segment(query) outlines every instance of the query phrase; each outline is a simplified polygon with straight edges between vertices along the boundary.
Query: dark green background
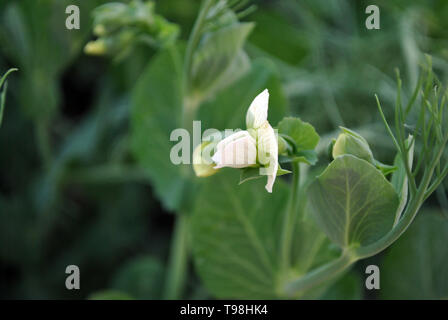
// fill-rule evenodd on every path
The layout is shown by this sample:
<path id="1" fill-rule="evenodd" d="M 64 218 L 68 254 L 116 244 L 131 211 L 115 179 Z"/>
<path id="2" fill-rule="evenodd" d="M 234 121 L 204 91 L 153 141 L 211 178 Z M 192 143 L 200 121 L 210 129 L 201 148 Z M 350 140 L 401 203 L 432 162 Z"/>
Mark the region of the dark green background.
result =
<path id="1" fill-rule="evenodd" d="M 139 299 L 160 298 L 174 218 L 156 197 L 143 169 L 139 167 L 130 149 L 130 93 L 142 71 L 155 54 L 153 49 L 140 46 L 122 62 L 115 63 L 109 58 L 86 56 L 81 49 L 91 38 L 91 10 L 105 1 L 93 0 L 26 0 L 14 1 L 0 0 L 0 74 L 13 66 L 21 70 L 10 75 L 4 120 L 0 132 L 0 298 L 51 299 L 85 298 L 100 290 L 115 289 Z M 448 1 L 377 1 L 275 0 L 256 2 L 259 10 L 244 19 L 257 22 L 245 48 L 252 58 L 264 57 L 275 66 L 292 114 L 312 123 L 325 142 L 336 135 L 338 126 L 343 125 L 359 131 L 367 138 L 378 160 L 391 163 L 395 150 L 381 123 L 373 96 L 376 92 L 389 107 L 395 98 L 394 68 L 399 67 L 408 93 L 417 79 L 419 58 L 423 52 L 433 54 L 435 71 L 445 81 L 448 68 Z M 412 283 L 418 274 L 428 274 L 439 261 L 436 252 L 426 258 L 429 266 L 412 262 L 422 257 L 406 251 L 417 231 L 408 234 L 384 254 L 360 263 L 326 294 L 326 298 L 438 298 L 447 293 L 447 289 L 401 290 L 400 283 Z M 181 27 L 181 40 L 187 39 L 199 7 L 199 1 L 187 0 L 156 1 L 156 11 Z M 365 266 L 371 262 L 384 267 L 383 288 L 380 292 L 365 292 L 363 284 Z M 424 216 L 446 216 L 448 208 L 443 190 L 428 201 L 420 214 Z M 76 3 L 81 8 L 81 31 L 65 30 L 65 6 Z M 75 264 L 81 268 L 81 290 L 65 290 L 65 266 Z M 365 29 L 365 6 L 376 3 L 381 9 L 381 30 Z M 211 298 L 191 269 L 184 298 Z M 441 227 L 446 220 L 439 223 L 425 223 L 423 228 Z M 435 240 L 424 243 L 437 252 Z M 326 165 L 324 153 L 319 164 Z M 443 271 L 436 269 L 433 277 Z M 438 282 L 446 283 L 446 276 Z"/>

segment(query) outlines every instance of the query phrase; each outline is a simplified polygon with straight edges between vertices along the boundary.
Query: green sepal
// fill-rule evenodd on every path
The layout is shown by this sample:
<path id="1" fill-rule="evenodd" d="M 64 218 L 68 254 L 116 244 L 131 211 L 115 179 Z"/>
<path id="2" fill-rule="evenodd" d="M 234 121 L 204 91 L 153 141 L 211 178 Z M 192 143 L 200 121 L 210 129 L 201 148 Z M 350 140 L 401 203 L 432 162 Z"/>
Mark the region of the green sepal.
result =
<path id="1" fill-rule="evenodd" d="M 248 168 L 241 169 L 240 180 L 238 184 L 240 185 L 245 182 L 256 179 L 261 178 L 266 176 L 264 175 L 260 175 L 259 172 L 260 167 L 246 167 Z M 277 177 L 278 176 L 286 175 L 292 172 L 284 169 L 279 166 L 277 173 Z"/>

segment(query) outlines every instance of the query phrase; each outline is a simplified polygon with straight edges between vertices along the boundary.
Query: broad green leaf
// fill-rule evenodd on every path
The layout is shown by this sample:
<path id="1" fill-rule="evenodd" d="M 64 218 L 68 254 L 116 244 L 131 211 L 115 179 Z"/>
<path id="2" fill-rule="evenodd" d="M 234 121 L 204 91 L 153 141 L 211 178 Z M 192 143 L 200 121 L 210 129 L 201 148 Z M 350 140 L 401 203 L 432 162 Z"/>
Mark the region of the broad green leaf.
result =
<path id="1" fill-rule="evenodd" d="M 209 89 L 208 97 L 226 88 L 233 83 L 246 74 L 251 68 L 251 62 L 249 57 L 245 51 L 241 48 L 229 65 L 224 71 L 223 73 L 217 80 Z"/>
<path id="2" fill-rule="evenodd" d="M 191 228 L 193 251 L 196 268 L 203 282 L 209 291 L 218 298 L 261 299 L 284 298 L 280 290 L 284 280 L 290 276 L 298 277 L 314 267 L 317 261 L 329 261 L 323 254 L 329 241 L 311 220 L 299 217 L 299 211 L 297 213 L 291 248 L 291 269 L 287 275 L 280 271 L 280 242 L 282 237 L 283 219 L 288 197 L 289 186 L 280 180 L 275 182 L 273 194 L 268 194 L 264 189 L 265 180 L 259 179 L 249 184 L 235 185 L 238 172 L 234 170 L 225 170 L 205 180 L 195 205 L 191 222 Z"/>
<path id="3" fill-rule="evenodd" d="M 278 133 L 291 137 L 295 143 L 297 149 L 296 151 L 310 150 L 314 149 L 319 141 L 319 136 L 316 132 L 314 128 L 311 124 L 304 122 L 299 118 L 287 117 L 278 123 Z"/>
<path id="4" fill-rule="evenodd" d="M 336 258 L 339 254 L 340 249 L 335 246 L 318 226 L 313 218 L 312 218 L 306 210 L 305 213 L 298 216 L 296 226 L 296 231 L 294 234 L 291 254 L 292 258 L 293 271 L 297 276 L 305 274 L 314 268 L 322 265 L 330 260 Z M 306 201 L 306 199 L 301 199 L 301 201 Z"/>
<path id="5" fill-rule="evenodd" d="M 207 179 L 197 200 L 191 223 L 191 231 L 193 238 L 193 250 L 196 268 L 206 287 L 218 298 L 261 299 L 276 298 L 278 262 L 278 242 L 281 223 L 282 212 L 287 202 L 287 187 L 280 182 L 276 182 L 273 194 L 268 194 L 264 189 L 264 181 L 258 180 L 250 184 L 236 185 L 237 177 L 237 170 L 228 170 Z"/>
<path id="6" fill-rule="evenodd" d="M 212 99 L 204 103 L 199 111 L 197 118 L 201 120 L 203 131 L 207 128 L 215 128 L 219 130 L 245 128 L 246 113 L 251 103 L 256 96 L 265 89 L 268 88 L 270 93 L 269 104 L 268 119 L 270 123 L 276 123 L 285 116 L 288 105 L 278 73 L 274 65 L 268 59 L 256 59 L 252 64 L 250 71 L 237 81 L 218 94 Z"/>
<path id="7" fill-rule="evenodd" d="M 248 59 L 244 52 L 242 52 L 242 48 L 246 39 L 255 25 L 252 23 L 232 23 L 213 32 L 205 34 L 194 54 L 190 80 L 194 96 L 198 95 L 207 98 L 209 94 L 222 88 L 227 84 L 229 84 L 228 80 L 229 76 L 236 77 L 244 72 L 248 70 Z"/>
<path id="8" fill-rule="evenodd" d="M 308 193 L 310 202 L 310 207 L 319 224 L 331 240 L 342 247 L 346 247 L 359 245 L 363 246 L 373 243 L 387 233 L 392 227 L 396 210 L 398 206 L 398 197 L 392 186 L 385 178 L 380 171 L 366 161 L 350 155 L 345 155 L 336 158 L 311 186 Z"/>
<path id="9" fill-rule="evenodd" d="M 133 152 L 140 163 L 148 173 L 157 195 L 167 209 L 173 210 L 179 207 L 187 178 L 181 169 L 184 165 L 175 166 L 170 160 L 170 151 L 174 143 L 170 142 L 170 135 L 173 130 L 181 126 L 180 121 L 182 110 L 181 79 L 181 56 L 176 48 L 170 48 L 156 56 L 143 73 L 132 93 L 132 130 L 131 135 Z"/>
<path id="10" fill-rule="evenodd" d="M 89 12 L 98 2 L 94 0 L 90 1 L 77 1 L 80 9 L 80 23 L 82 27 L 78 30 L 68 30 L 65 26 L 66 15 L 65 10 L 68 5 L 73 4 L 71 0 L 22 0 L 20 1 L 11 1 L 1 13 L 2 18 L 0 22 L 0 35 L 1 49 L 22 72 L 19 84 L 19 90 L 27 93 L 19 95 L 21 106 L 26 113 L 33 118 L 47 118 L 54 114 L 58 106 L 60 97 L 58 82 L 63 71 L 81 50 L 85 40 L 90 31 L 89 14 L 81 14 L 85 12 Z"/>
<path id="11" fill-rule="evenodd" d="M 138 257 L 128 262 L 122 267 L 119 270 L 115 276 L 111 286 L 115 289 L 121 291 L 128 293 L 137 299 L 161 299 L 161 290 L 163 287 L 164 275 L 164 270 L 163 266 L 159 260 L 150 256 L 141 256 L 143 257 Z"/>
<path id="12" fill-rule="evenodd" d="M 307 189 L 309 185 L 314 179 L 309 175 L 302 185 L 299 195 L 299 206 L 298 215 L 296 218 L 295 229 L 293 236 L 291 250 L 291 264 L 292 268 L 288 276 L 292 276 L 296 279 L 327 263 L 332 260 L 336 259 L 340 254 L 340 248 L 333 244 L 317 224 L 307 205 Z M 316 299 L 321 297 L 333 282 L 325 282 L 318 286 L 304 292 L 299 292 L 295 298 L 304 299 Z"/>
<path id="13" fill-rule="evenodd" d="M 310 53 L 309 48 L 312 44 L 314 37 L 309 35 L 305 29 L 299 26 L 288 22 L 281 13 L 280 10 L 273 10 L 269 7 L 260 6 L 259 9 L 250 16 L 252 20 L 256 23 L 256 29 L 251 36 L 250 42 L 267 53 L 278 59 L 283 63 L 286 62 L 287 67 L 284 67 L 290 72 L 294 72 L 290 66 L 299 65 L 304 58 Z"/>
<path id="14" fill-rule="evenodd" d="M 381 286 L 380 297 L 384 299 L 448 299 L 448 251 L 446 250 L 448 241 L 448 220 L 443 218 L 438 213 L 422 211 L 404 235 L 387 251 L 383 263 L 379 265 L 381 272 Z"/>
<path id="15" fill-rule="evenodd" d="M 128 294 L 127 293 L 116 290 L 102 290 L 104 291 L 99 291 L 92 294 L 87 298 L 90 300 L 132 300 L 133 298 Z"/>

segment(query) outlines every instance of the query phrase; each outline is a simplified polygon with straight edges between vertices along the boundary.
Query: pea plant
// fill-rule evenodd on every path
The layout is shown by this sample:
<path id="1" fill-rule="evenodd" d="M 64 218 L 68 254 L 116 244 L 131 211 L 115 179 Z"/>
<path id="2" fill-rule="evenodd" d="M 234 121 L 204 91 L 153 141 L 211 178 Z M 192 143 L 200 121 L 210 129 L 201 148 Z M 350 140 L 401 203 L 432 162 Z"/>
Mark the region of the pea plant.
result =
<path id="1" fill-rule="evenodd" d="M 170 299 L 183 297 L 190 256 L 202 282 L 213 295 L 220 298 L 270 299 L 277 298 L 317 298 L 357 261 L 376 255 L 393 244 L 411 225 L 425 200 L 438 188 L 448 173 L 448 161 L 445 147 L 448 142 L 446 103 L 447 93 L 433 72 L 430 57 L 422 64 L 420 77 L 410 97 L 402 95 L 402 81 L 398 72 L 394 120 L 387 119 L 378 95 L 376 103 L 385 128 L 396 150 L 395 163 L 385 164 L 376 159 L 366 139 L 356 131 L 343 127 L 329 147 L 330 163 L 322 170 L 308 168 L 317 164 L 319 154 L 316 150 L 320 137 L 311 124 L 289 115 L 278 74 L 270 61 L 262 58 L 251 60 L 244 47 L 247 38 L 254 27 L 253 23 L 240 21 L 255 8 L 247 5 L 247 1 L 204 0 L 187 42 L 179 40 L 177 27 L 155 13 L 153 3 L 134 1 L 127 5 L 110 3 L 98 8 L 94 14 L 94 32 L 99 38 L 85 47 L 85 52 L 92 54 L 110 54 L 119 58 L 130 53 L 129 48 L 138 41 L 159 49 L 134 87 L 132 94 L 131 142 L 134 155 L 147 174 L 156 193 L 166 209 L 177 215 L 166 276 L 164 297 Z M 180 137 L 171 135 L 176 128 L 183 128 L 194 135 L 193 120 L 199 120 L 205 128 L 217 128 L 218 135 L 210 135 L 191 143 L 189 135 L 186 148 L 181 148 L 180 161 L 175 164 L 168 158 Z M 221 135 L 224 130 L 243 127 L 247 129 Z M 194 150 L 191 163 L 189 149 Z"/>

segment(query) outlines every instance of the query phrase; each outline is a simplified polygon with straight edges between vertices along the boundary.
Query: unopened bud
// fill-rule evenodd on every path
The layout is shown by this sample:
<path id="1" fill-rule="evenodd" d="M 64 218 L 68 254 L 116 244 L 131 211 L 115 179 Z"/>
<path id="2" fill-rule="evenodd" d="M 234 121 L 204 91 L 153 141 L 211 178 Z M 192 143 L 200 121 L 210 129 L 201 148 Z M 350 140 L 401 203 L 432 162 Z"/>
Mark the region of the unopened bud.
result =
<path id="1" fill-rule="evenodd" d="M 332 152 L 333 158 L 347 154 L 352 155 L 369 162 L 375 164 L 372 152 L 366 140 L 362 136 L 355 132 L 347 128 L 341 127 L 342 132 L 338 137 L 334 143 Z"/>

